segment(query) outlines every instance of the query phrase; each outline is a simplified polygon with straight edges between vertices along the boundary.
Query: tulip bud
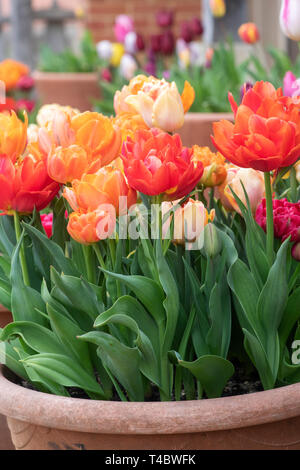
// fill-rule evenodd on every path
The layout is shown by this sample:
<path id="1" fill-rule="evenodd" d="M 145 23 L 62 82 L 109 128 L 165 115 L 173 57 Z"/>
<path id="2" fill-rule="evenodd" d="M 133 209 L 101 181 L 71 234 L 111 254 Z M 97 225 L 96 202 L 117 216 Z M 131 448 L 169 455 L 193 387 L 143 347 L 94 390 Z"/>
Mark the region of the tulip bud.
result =
<path id="1" fill-rule="evenodd" d="M 151 49 L 154 53 L 157 53 L 161 51 L 161 35 L 151 35 L 150 39 Z"/>
<path id="2" fill-rule="evenodd" d="M 143 51 L 145 48 L 145 42 L 143 36 L 141 34 L 137 34 L 136 42 L 137 50 L 139 51 Z"/>
<path id="3" fill-rule="evenodd" d="M 127 15 L 124 14 L 122 15 L 117 16 L 114 28 L 115 37 L 118 42 L 123 43 L 125 39 L 126 36 L 129 32 L 134 30 L 134 23 L 131 17 Z"/>
<path id="4" fill-rule="evenodd" d="M 240 26 L 238 30 L 239 37 L 245 42 L 251 44 L 253 44 L 260 40 L 260 35 L 257 26 L 253 23 L 245 23 Z"/>
<path id="5" fill-rule="evenodd" d="M 181 24 L 181 31 L 180 35 L 183 40 L 187 43 L 190 43 L 193 39 L 194 34 L 190 25 L 187 21 L 186 21 Z"/>
<path id="6" fill-rule="evenodd" d="M 137 50 L 137 36 L 136 32 L 132 31 L 128 33 L 127 34 L 124 41 L 124 45 L 126 52 L 133 55 L 136 54 Z"/>
<path id="7" fill-rule="evenodd" d="M 205 227 L 204 232 L 204 250 L 206 254 L 209 258 L 213 258 L 215 257 L 221 252 L 222 248 L 222 242 L 218 233 L 218 231 L 215 225 L 211 223 L 210 223 Z"/>
<path id="8" fill-rule="evenodd" d="M 156 16 L 157 25 L 163 28 L 172 26 L 174 17 L 173 12 L 174 11 L 168 10 L 162 10 L 158 12 Z"/>
<path id="9" fill-rule="evenodd" d="M 210 0 L 210 6 L 213 16 L 219 18 L 223 17 L 226 13 L 226 5 L 225 0 Z"/>
<path id="10" fill-rule="evenodd" d="M 112 44 L 110 41 L 106 40 L 101 40 L 103 41 L 98 42 L 96 46 L 97 51 L 99 58 L 103 60 L 110 61 L 111 58 L 113 53 L 113 49 Z"/>
<path id="11" fill-rule="evenodd" d="M 292 249 L 292 255 L 293 257 L 296 261 L 300 261 L 300 242 L 299 242 L 295 244 L 294 245 Z"/>
<path id="12" fill-rule="evenodd" d="M 121 60 L 120 65 L 120 73 L 127 81 L 131 80 L 134 76 L 137 70 L 138 66 L 134 58 L 129 54 L 124 54 Z"/>
<path id="13" fill-rule="evenodd" d="M 171 31 L 167 31 L 162 35 L 161 40 L 161 51 L 166 55 L 172 55 L 174 51 L 175 47 L 175 39 L 173 34 Z"/>
<path id="14" fill-rule="evenodd" d="M 191 28 L 195 36 L 200 36 L 203 34 L 204 30 L 203 25 L 201 21 L 198 17 L 194 17 L 190 22 Z"/>
<path id="15" fill-rule="evenodd" d="M 300 4 L 299 0 L 282 0 L 282 4 L 280 14 L 280 25 L 283 33 L 289 38 L 296 41 L 300 41 L 300 24 L 299 20 L 300 16 Z"/>

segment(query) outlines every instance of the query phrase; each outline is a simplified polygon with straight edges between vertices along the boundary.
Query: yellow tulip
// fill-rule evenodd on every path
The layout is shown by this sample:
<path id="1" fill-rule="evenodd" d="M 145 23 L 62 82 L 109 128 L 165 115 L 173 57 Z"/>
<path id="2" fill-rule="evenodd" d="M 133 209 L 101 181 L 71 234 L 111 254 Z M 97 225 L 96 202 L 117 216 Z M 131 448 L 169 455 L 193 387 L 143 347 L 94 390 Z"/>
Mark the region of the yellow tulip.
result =
<path id="1" fill-rule="evenodd" d="M 110 62 L 112 66 L 117 67 L 119 66 L 122 58 L 125 52 L 124 46 L 120 43 L 113 43 L 112 46 L 112 53 L 111 60 Z"/>

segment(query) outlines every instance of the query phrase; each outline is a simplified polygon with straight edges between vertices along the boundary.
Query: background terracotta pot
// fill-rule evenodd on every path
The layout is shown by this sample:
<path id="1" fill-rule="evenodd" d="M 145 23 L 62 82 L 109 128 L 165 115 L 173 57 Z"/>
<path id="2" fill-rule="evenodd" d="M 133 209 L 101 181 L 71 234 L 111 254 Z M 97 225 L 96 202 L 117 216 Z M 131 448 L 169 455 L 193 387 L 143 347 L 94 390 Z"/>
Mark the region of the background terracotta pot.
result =
<path id="1" fill-rule="evenodd" d="M 187 113 L 185 117 L 185 123 L 183 127 L 178 131 L 182 139 L 184 145 L 188 147 L 192 147 L 193 145 L 206 146 L 210 147 L 213 150 L 215 150 L 210 137 L 213 132 L 213 123 L 223 119 L 233 121 L 234 118 L 232 113 Z"/>
<path id="2" fill-rule="evenodd" d="M 10 372 L 3 367 L 0 377 L 0 412 L 8 416 L 8 422 L 16 448 L 27 450 L 64 449 L 102 449 L 106 450 L 141 449 L 180 449 L 184 450 L 203 449 L 300 449 L 300 383 L 269 391 L 240 396 L 198 401 L 174 402 L 167 403 L 153 402 L 140 403 L 95 401 L 54 396 L 26 389 L 12 382 L 13 378 Z"/>
<path id="3" fill-rule="evenodd" d="M 33 74 L 33 78 L 35 79 L 36 87 L 41 104 L 49 104 L 56 103 L 62 105 L 68 105 L 78 109 L 83 112 L 92 109 L 92 103 L 94 99 L 99 100 L 100 98 L 99 78 L 97 73 L 50 73 L 35 71 Z"/>
<path id="4" fill-rule="evenodd" d="M 12 443 L 11 437 L 7 424 L 6 416 L 0 415 L 0 450 L 10 450 L 14 449 L 14 447 Z M 0 304 L 0 328 L 4 328 L 6 325 L 12 321 L 12 316 L 10 312 L 4 307 Z"/>

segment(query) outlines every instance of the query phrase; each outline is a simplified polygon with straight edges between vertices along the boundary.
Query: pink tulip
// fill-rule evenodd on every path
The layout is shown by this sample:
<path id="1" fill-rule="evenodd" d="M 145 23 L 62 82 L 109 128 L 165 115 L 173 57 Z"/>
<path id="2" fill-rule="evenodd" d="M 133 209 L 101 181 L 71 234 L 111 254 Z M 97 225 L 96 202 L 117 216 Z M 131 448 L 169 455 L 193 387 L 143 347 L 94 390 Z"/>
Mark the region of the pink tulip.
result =
<path id="1" fill-rule="evenodd" d="M 174 18 L 174 16 L 173 11 L 169 10 L 162 10 L 158 12 L 156 16 L 157 24 L 161 27 L 168 27 L 172 26 Z"/>
<path id="2" fill-rule="evenodd" d="M 51 238 L 52 234 L 53 222 L 53 213 L 48 213 L 50 214 L 41 214 L 41 222 L 46 234 L 48 238 Z"/>
<path id="3" fill-rule="evenodd" d="M 27 91 L 33 88 L 35 83 L 33 78 L 31 76 L 27 75 L 26 76 L 22 76 L 19 80 L 17 84 L 17 88 L 18 88 L 21 90 Z"/>
<path id="4" fill-rule="evenodd" d="M 117 41 L 123 43 L 127 34 L 132 31 L 134 30 L 134 23 L 131 17 L 127 15 L 121 15 L 117 16 L 115 23 L 114 30 L 115 36 Z"/>
<path id="5" fill-rule="evenodd" d="M 29 113 L 31 113 L 35 107 L 36 104 L 34 100 L 21 99 L 16 102 L 16 110 L 18 111 L 22 111 L 24 110 L 28 112 Z"/>
<path id="6" fill-rule="evenodd" d="M 295 75 L 290 71 L 287 71 L 285 75 L 283 82 L 283 87 L 284 95 L 290 97 L 300 96 L 300 84 Z"/>

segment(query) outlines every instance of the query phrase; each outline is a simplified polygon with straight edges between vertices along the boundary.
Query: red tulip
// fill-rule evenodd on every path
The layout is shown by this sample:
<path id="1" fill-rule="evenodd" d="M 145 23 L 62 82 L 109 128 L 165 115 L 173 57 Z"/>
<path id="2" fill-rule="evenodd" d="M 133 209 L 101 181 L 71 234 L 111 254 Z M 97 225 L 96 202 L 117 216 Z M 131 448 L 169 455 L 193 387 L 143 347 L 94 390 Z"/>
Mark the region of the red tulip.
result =
<path id="1" fill-rule="evenodd" d="M 193 39 L 194 36 L 193 31 L 190 25 L 187 21 L 186 21 L 181 24 L 181 31 L 180 36 L 186 43 L 190 43 Z"/>
<path id="2" fill-rule="evenodd" d="M 148 130 L 137 130 L 133 140 L 129 138 L 123 143 L 122 156 L 125 174 L 127 178 L 129 186 L 142 193 L 150 196 L 159 195 L 165 193 L 166 198 L 172 200 L 179 199 L 186 195 L 194 189 L 203 174 L 203 164 L 192 160 L 193 150 L 182 146 L 180 136 L 176 134 L 172 136 L 157 129 Z"/>
<path id="3" fill-rule="evenodd" d="M 47 167 L 46 160 L 42 158 L 37 158 L 28 153 L 23 159 L 14 164 L 11 159 L 4 155 L 0 156 L 0 185 L 1 189 L 0 196 L 0 210 L 4 213 L 9 215 L 16 211 L 22 213 L 32 213 L 35 207 L 39 211 L 45 208 L 57 194 L 59 190 L 59 185 L 50 178 L 47 172 Z"/>
<path id="4" fill-rule="evenodd" d="M 151 51 L 157 53 L 161 51 L 161 35 L 151 35 L 150 39 L 150 43 Z"/>

